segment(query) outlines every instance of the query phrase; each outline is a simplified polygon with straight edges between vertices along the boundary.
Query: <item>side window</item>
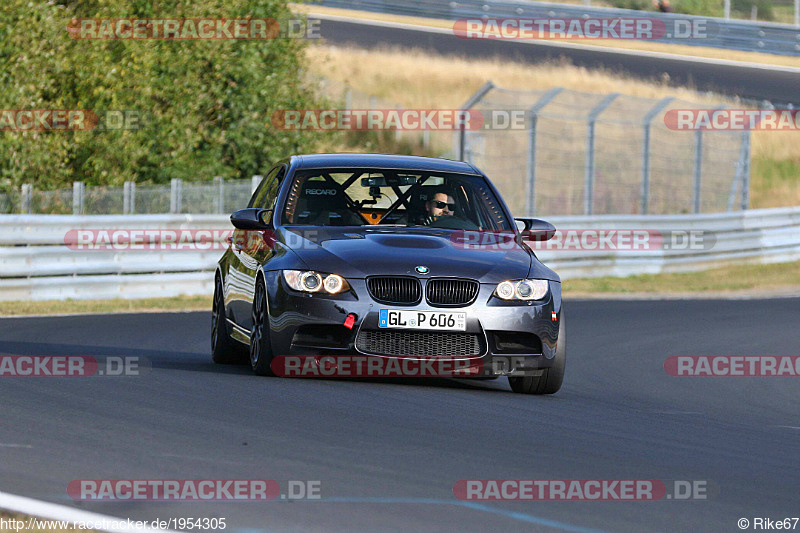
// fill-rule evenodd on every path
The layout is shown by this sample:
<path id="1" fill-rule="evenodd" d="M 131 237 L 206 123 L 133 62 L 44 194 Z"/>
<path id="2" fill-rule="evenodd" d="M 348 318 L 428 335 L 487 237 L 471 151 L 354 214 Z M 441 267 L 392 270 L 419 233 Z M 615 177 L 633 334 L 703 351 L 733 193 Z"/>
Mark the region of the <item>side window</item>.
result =
<path id="1" fill-rule="evenodd" d="M 285 173 L 285 169 L 282 165 L 272 169 L 256 190 L 252 197 L 248 207 L 261 208 L 273 208 L 279 188 L 280 183 Z"/>

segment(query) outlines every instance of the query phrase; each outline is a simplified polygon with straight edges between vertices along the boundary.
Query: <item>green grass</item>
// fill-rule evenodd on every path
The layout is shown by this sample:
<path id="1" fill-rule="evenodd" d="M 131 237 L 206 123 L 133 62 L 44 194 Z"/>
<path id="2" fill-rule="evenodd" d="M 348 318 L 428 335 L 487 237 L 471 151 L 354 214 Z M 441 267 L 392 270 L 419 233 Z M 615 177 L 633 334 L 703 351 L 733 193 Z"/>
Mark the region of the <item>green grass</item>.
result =
<path id="1" fill-rule="evenodd" d="M 781 160 L 773 159 L 763 156 L 756 156 L 751 160 L 751 180 L 750 207 L 755 209 L 793 205 L 800 205 L 800 163 L 790 160 Z"/>
<path id="2" fill-rule="evenodd" d="M 116 313 L 197 310 L 205 310 L 210 312 L 212 298 L 210 294 L 199 296 L 182 296 L 167 298 L 92 300 L 38 301 L 8 301 L 0 302 L 0 316 L 39 315 L 87 313 L 101 313 L 105 314 Z"/>
<path id="3" fill-rule="evenodd" d="M 785 290 L 796 289 L 800 293 L 800 262 L 792 262 L 763 265 L 757 264 L 736 265 L 699 272 L 673 274 L 637 275 L 626 277 L 609 277 L 570 279 L 563 281 L 564 296 L 573 296 L 585 294 L 608 293 L 628 294 L 633 293 L 654 293 L 652 294 L 719 292 L 733 294 L 737 292 L 757 290 Z"/>

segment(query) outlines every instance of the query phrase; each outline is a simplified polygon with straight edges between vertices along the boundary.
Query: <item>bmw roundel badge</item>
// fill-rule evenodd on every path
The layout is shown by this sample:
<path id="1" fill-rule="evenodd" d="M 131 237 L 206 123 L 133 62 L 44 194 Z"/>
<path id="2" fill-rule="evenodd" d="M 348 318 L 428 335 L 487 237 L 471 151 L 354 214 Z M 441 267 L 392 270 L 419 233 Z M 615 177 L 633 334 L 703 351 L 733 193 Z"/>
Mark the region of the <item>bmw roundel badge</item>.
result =
<path id="1" fill-rule="evenodd" d="M 415 269 L 417 273 L 422 274 L 426 274 L 429 272 L 429 268 L 425 266 L 416 266 Z"/>

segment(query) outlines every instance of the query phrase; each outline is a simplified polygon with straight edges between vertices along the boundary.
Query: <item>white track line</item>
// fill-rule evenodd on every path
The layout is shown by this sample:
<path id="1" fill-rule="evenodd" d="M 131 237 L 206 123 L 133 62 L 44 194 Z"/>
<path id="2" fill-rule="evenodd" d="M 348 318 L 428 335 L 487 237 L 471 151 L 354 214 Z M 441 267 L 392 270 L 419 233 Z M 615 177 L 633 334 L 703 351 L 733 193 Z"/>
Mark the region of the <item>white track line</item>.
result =
<path id="1" fill-rule="evenodd" d="M 555 48 L 586 50 L 626 56 L 634 56 L 666 59 L 685 62 L 749 68 L 777 72 L 784 72 L 800 74 L 800 67 L 795 67 L 711 58 L 707 58 L 696 56 L 686 56 L 669 53 L 625 49 L 610 47 L 560 42 L 549 40 L 511 40 L 507 42 L 513 42 L 523 45 L 533 44 L 549 46 Z M 433 27 L 413 24 L 363 19 L 343 16 L 314 13 L 307 13 L 306 17 L 343 22 L 347 22 L 379 27 L 401 29 L 455 36 L 453 29 Z"/>
<path id="2" fill-rule="evenodd" d="M 148 528 L 127 527 L 126 518 L 114 517 L 76 509 L 72 507 L 40 501 L 35 499 L 19 496 L 0 491 L 0 509 L 34 516 L 43 519 L 76 522 L 108 523 L 116 522 L 125 527 L 111 528 L 93 528 L 93 529 L 110 533 L 174 533 L 169 530 L 163 530 Z"/>

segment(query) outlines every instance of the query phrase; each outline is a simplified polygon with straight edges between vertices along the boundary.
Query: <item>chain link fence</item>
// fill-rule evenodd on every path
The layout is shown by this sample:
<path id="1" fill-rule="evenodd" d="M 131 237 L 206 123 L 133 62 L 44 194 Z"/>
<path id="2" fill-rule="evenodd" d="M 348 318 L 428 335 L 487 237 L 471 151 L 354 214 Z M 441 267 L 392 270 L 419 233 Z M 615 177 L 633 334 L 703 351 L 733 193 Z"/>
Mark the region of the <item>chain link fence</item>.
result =
<path id="1" fill-rule="evenodd" d="M 470 161 L 487 173 L 517 216 L 710 213 L 747 209 L 750 171 L 750 132 L 700 131 L 674 131 L 667 127 L 663 116 L 672 109 L 697 109 L 702 106 L 672 98 L 657 100 L 618 94 L 599 94 L 555 88 L 548 90 L 528 91 L 500 89 L 489 82 L 462 106 L 490 116 L 496 111 L 523 113 L 525 128 L 446 130 L 398 130 L 379 132 L 393 137 L 393 149 Z M 87 186 L 77 181 L 72 188 L 40 192 L 28 183 L 18 190 L 0 194 L 0 213 L 47 214 L 227 214 L 244 207 L 262 177 L 254 176 L 249 180 L 225 180 L 219 177 L 203 182 L 185 182 L 174 178 L 170 184 L 144 185 L 126 181 L 123 187 Z M 399 106 L 355 90 L 344 84 L 307 74 L 308 81 L 335 106 L 345 109 L 403 109 Z"/>
<path id="2" fill-rule="evenodd" d="M 466 130 L 461 133 L 461 157 L 485 171 L 500 190 L 514 214 L 532 216 L 622 214 L 672 214 L 722 212 L 748 208 L 750 144 L 749 132 L 710 131 L 675 131 L 666 126 L 664 116 L 670 109 L 697 109 L 703 106 L 671 98 L 657 100 L 617 94 L 598 94 L 561 89 L 522 91 L 500 89 L 489 83 L 464 106 L 491 117 L 499 111 L 525 113 L 524 128 Z"/>
<path id="3" fill-rule="evenodd" d="M 225 180 L 218 177 L 209 182 L 184 182 L 174 178 L 169 185 L 138 185 L 133 182 L 126 182 L 123 187 L 87 186 L 80 182 L 75 182 L 72 188 L 47 191 L 36 190 L 31 184 L 23 185 L 20 193 L 0 194 L 0 214 L 83 214 L 96 215 L 189 213 L 194 214 L 228 214 L 246 206 L 255 188 L 261 182 L 262 176 L 254 176 L 248 180 Z"/>

